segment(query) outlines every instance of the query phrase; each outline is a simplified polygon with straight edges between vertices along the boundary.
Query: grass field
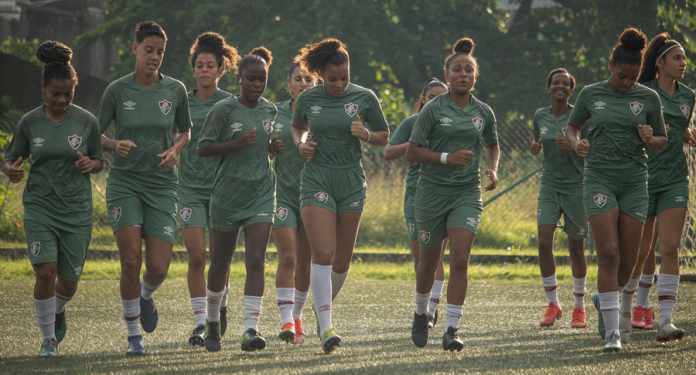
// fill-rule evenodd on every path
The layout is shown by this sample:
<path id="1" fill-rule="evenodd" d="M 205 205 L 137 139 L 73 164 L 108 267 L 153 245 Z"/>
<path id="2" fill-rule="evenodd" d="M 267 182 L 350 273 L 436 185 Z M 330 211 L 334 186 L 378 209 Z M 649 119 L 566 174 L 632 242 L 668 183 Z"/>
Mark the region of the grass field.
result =
<path id="1" fill-rule="evenodd" d="M 442 324 L 435 327 L 428 347 L 418 350 L 410 343 L 410 326 L 412 314 L 413 275 L 410 265 L 362 263 L 354 264 L 344 290 L 337 300 L 334 314 L 336 327 L 345 340 L 344 345 L 333 355 L 322 355 L 317 337 L 313 335 L 314 320 L 310 310 L 306 308 L 306 326 L 310 334 L 304 345 L 295 347 L 284 344 L 274 336 L 279 325 L 272 279 L 274 264 L 267 265 L 266 295 L 260 328 L 268 340 L 267 350 L 257 353 L 248 354 L 240 352 L 237 334 L 240 330 L 241 316 L 240 298 L 243 273 L 240 264 L 233 267 L 230 302 L 231 316 L 229 334 L 224 338 L 222 352 L 211 354 L 200 348 L 190 348 L 186 342 L 192 323 L 183 263 L 173 263 L 170 277 L 156 295 L 161 324 L 155 333 L 146 336 L 147 357 L 125 358 L 125 332 L 118 295 L 118 265 L 111 261 L 88 262 L 79 292 L 67 309 L 69 330 L 59 358 L 44 361 L 37 358 L 39 334 L 34 322 L 31 295 L 33 281 L 26 261 L 1 261 L 0 266 L 0 289 L 4 291 L 0 297 L 0 372 L 11 374 L 29 372 L 51 374 L 118 374 L 151 373 L 167 374 L 244 373 L 266 374 L 333 373 L 388 373 L 411 374 L 438 373 L 496 373 L 504 371 L 518 373 L 692 373 L 696 365 L 696 284 L 684 283 L 680 288 L 680 300 L 675 316 L 676 323 L 687 330 L 687 337 L 679 343 L 664 346 L 654 343 L 654 332 L 635 332 L 623 353 L 611 355 L 602 354 L 600 341 L 595 331 L 596 313 L 589 308 L 590 329 L 570 330 L 568 313 L 556 328 L 542 330 L 535 326 L 545 304 L 535 267 L 522 265 L 492 266 L 473 266 L 471 272 L 470 292 L 465 305 L 461 329 L 466 347 L 460 354 L 444 353 L 440 347 Z M 568 267 L 558 267 L 561 278 L 560 296 L 567 313 L 572 301 Z M 590 280 L 588 290 L 594 290 L 594 281 Z"/>

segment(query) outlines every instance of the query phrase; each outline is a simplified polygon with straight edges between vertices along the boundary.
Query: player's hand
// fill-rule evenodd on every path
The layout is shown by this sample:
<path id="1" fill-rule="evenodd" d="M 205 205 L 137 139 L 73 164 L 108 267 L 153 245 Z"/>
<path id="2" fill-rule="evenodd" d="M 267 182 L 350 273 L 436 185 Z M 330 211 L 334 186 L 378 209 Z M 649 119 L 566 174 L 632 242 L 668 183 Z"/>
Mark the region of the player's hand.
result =
<path id="1" fill-rule="evenodd" d="M 310 137 L 306 142 L 302 142 L 298 143 L 298 150 L 302 158 L 307 161 L 311 160 L 314 156 L 316 152 L 317 144 Z"/>
<path id="2" fill-rule="evenodd" d="M 489 183 L 485 188 L 486 191 L 490 191 L 495 189 L 497 185 L 497 173 L 496 171 L 491 169 L 487 169 L 485 172 L 486 176 L 488 177 Z"/>
<path id="3" fill-rule="evenodd" d="M 639 124 L 638 127 L 639 135 L 642 141 L 647 145 L 651 144 L 653 137 L 653 130 L 651 126 L 643 124 Z"/>
<path id="4" fill-rule="evenodd" d="M 238 140 L 239 144 L 243 146 L 244 146 L 257 143 L 256 142 L 256 129 L 254 128 L 252 129 L 247 131 L 242 134 Z"/>
<path id="5" fill-rule="evenodd" d="M 21 156 L 13 162 L 6 161 L 5 167 L 3 171 L 8 177 L 11 183 L 17 183 L 21 181 L 24 176 L 23 159 Z"/>
<path id="6" fill-rule="evenodd" d="M 559 134 L 555 140 L 556 143 L 561 151 L 566 152 L 571 151 L 570 141 L 568 140 L 567 136 L 563 134 Z"/>
<path id="7" fill-rule="evenodd" d="M 158 155 L 161 159 L 159 167 L 166 168 L 170 168 L 175 166 L 178 161 L 178 157 L 179 151 L 176 146 L 173 146 Z"/>
<path id="8" fill-rule="evenodd" d="M 351 134 L 356 137 L 365 142 L 367 142 L 369 138 L 369 131 L 364 125 L 363 121 L 358 114 L 356 115 L 351 124 Z"/>
<path id="9" fill-rule="evenodd" d="M 84 155 L 78 151 L 77 153 L 78 157 L 74 164 L 79 169 L 82 174 L 88 174 L 94 171 L 99 169 L 101 162 L 100 160 L 95 160 L 88 157 Z"/>
<path id="10" fill-rule="evenodd" d="M 465 149 L 461 149 L 447 155 L 447 163 L 457 165 L 464 166 L 468 165 L 472 158 L 474 154 L 471 150 Z"/>
<path id="11" fill-rule="evenodd" d="M 530 152 L 534 155 L 538 155 L 540 152 L 542 148 L 542 144 L 540 142 L 532 141 L 531 145 L 530 146 Z"/>
<path id="12" fill-rule="evenodd" d="M 128 156 L 128 155 L 132 149 L 137 147 L 137 146 L 133 141 L 129 140 L 117 140 L 116 142 L 115 149 L 118 155 L 124 158 Z"/>
<path id="13" fill-rule="evenodd" d="M 577 142 L 576 146 L 575 151 L 579 156 L 584 158 L 588 156 L 590 148 L 590 144 L 588 140 L 586 139 L 582 139 Z"/>
<path id="14" fill-rule="evenodd" d="M 686 128 L 684 134 L 684 142 L 688 144 L 690 146 L 696 146 L 696 129 L 692 128 Z"/>

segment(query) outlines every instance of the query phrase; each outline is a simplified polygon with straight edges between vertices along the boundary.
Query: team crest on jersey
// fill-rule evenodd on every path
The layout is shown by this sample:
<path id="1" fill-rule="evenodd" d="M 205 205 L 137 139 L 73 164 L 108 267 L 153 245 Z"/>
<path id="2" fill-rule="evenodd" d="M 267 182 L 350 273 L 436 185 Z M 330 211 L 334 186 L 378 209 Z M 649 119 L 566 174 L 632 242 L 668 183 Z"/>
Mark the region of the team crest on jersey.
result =
<path id="1" fill-rule="evenodd" d="M 263 121 L 263 127 L 267 134 L 270 134 L 273 130 L 273 121 L 269 119 Z"/>
<path id="2" fill-rule="evenodd" d="M 159 107 L 161 111 L 165 116 L 169 114 L 173 106 L 171 102 L 165 99 L 161 99 L 159 102 Z"/>
<path id="3" fill-rule="evenodd" d="M 40 137 L 37 137 L 32 139 L 32 143 L 34 147 L 41 147 L 44 145 L 45 139 Z"/>
<path id="4" fill-rule="evenodd" d="M 41 245 L 40 241 L 33 241 L 30 246 L 29 250 L 31 255 L 33 256 L 37 256 L 40 254 L 41 250 Z"/>
<path id="5" fill-rule="evenodd" d="M 688 118 L 690 114 L 691 110 L 690 106 L 686 104 L 681 104 L 680 107 L 680 109 L 684 117 Z"/>
<path id="6" fill-rule="evenodd" d="M 188 207 L 185 207 L 181 209 L 179 213 L 182 220 L 182 221 L 187 222 L 191 219 L 192 213 L 192 208 Z"/>
<path id="7" fill-rule="evenodd" d="M 453 121 L 449 118 L 448 117 L 444 117 L 440 119 L 440 126 L 447 127 L 451 126 Z"/>
<path id="8" fill-rule="evenodd" d="M 314 197 L 320 202 L 325 203 L 327 202 L 329 198 L 329 194 L 325 192 L 318 192 L 314 194 Z"/>
<path id="9" fill-rule="evenodd" d="M 597 193 L 593 195 L 593 201 L 596 207 L 600 208 L 604 207 L 607 203 L 608 199 L 607 195 L 606 195 L 602 193 Z"/>
<path id="10" fill-rule="evenodd" d="M 481 132 L 482 128 L 483 128 L 484 122 L 483 118 L 479 116 L 474 116 L 476 117 L 472 118 L 472 122 L 474 126 L 477 131 Z"/>
<path id="11" fill-rule="evenodd" d="M 540 128 L 540 135 L 543 136 L 547 134 L 548 133 L 548 129 L 547 127 L 544 127 Z"/>
<path id="12" fill-rule="evenodd" d="M 352 118 L 357 114 L 358 114 L 359 108 L 359 106 L 357 104 L 353 103 L 348 103 L 344 105 L 344 109 L 347 115 Z"/>
<path id="13" fill-rule="evenodd" d="M 278 207 L 276 210 L 276 216 L 280 221 L 284 221 L 287 219 L 288 215 L 288 209 L 285 207 Z"/>
<path id="14" fill-rule="evenodd" d="M 314 105 L 316 106 L 311 106 L 310 109 L 312 114 L 316 115 L 320 114 L 322 108 L 323 107 L 319 106 Z"/>
<path id="15" fill-rule="evenodd" d="M 68 143 L 72 149 L 77 150 L 79 149 L 82 144 L 82 137 L 78 136 L 77 133 L 67 137 Z"/>
<path id="16" fill-rule="evenodd" d="M 593 103 L 593 105 L 595 110 L 604 110 L 606 107 L 606 103 L 602 101 L 597 101 Z"/>
<path id="17" fill-rule="evenodd" d="M 114 223 L 118 223 L 120 219 L 122 212 L 122 211 L 121 207 L 112 207 L 111 212 L 111 217 Z"/>
<path id="18" fill-rule="evenodd" d="M 431 233 L 427 231 L 422 230 L 420 231 L 419 232 L 419 238 L 423 243 L 428 244 L 430 241 L 431 237 Z"/>
<path id="19" fill-rule="evenodd" d="M 636 116 L 638 116 L 642 111 L 644 107 L 643 104 L 637 101 L 634 101 L 629 103 L 629 107 L 632 113 Z"/>

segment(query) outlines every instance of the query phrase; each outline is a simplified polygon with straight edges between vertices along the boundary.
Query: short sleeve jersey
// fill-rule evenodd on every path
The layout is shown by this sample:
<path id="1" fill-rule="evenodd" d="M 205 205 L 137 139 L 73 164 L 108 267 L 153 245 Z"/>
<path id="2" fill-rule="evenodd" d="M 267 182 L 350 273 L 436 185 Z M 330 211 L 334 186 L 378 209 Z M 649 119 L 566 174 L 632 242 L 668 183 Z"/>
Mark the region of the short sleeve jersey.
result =
<path id="1" fill-rule="evenodd" d="M 577 188 L 581 186 L 583 177 L 583 160 L 575 152 L 569 151 L 561 151 L 555 140 L 560 136 L 565 136 L 567 123 L 569 116 L 569 112 L 557 117 L 551 112 L 551 106 L 537 109 L 534 117 L 533 124 L 535 141 L 542 143 L 543 155 L 543 172 L 541 180 L 541 184 L 554 190 L 565 191 L 569 189 Z"/>

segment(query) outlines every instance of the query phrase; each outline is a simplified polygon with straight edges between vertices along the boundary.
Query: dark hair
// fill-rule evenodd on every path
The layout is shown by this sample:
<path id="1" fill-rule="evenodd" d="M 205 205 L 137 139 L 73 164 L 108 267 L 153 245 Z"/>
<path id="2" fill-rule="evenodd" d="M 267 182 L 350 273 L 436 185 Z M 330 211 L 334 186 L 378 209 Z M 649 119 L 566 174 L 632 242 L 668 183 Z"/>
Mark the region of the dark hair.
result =
<path id="1" fill-rule="evenodd" d="M 552 82 L 554 76 L 561 73 L 566 74 L 569 76 L 571 85 L 571 90 L 575 89 L 576 85 L 576 80 L 574 76 L 566 69 L 561 67 L 562 68 L 556 68 L 552 70 L 547 74 L 546 79 L 546 88 L 549 88 Z"/>
<path id="2" fill-rule="evenodd" d="M 658 59 L 664 56 L 667 51 L 677 46 L 682 46 L 678 41 L 671 39 L 669 33 L 663 32 L 658 34 L 651 40 L 645 53 L 645 58 L 644 63 L 640 77 L 639 82 L 644 83 L 656 79 L 657 73 L 657 65 Z"/>
<path id="3" fill-rule="evenodd" d="M 422 89 L 419 97 L 418 104 L 416 107 L 416 111 L 420 111 L 425 104 L 424 99 L 426 95 L 427 92 L 432 88 L 436 86 L 441 86 L 445 88 L 445 89 L 449 89 L 448 88 L 447 84 L 443 82 L 436 78 L 432 78 L 431 80 L 426 83 Z"/>
<path id="4" fill-rule="evenodd" d="M 253 64 L 264 63 L 266 70 L 270 68 L 273 59 L 271 51 L 265 47 L 261 46 L 253 49 L 240 60 L 238 69 L 238 73 L 241 74 L 244 69 Z"/>
<path id="5" fill-rule="evenodd" d="M 339 65 L 349 63 L 350 59 L 346 44 L 340 40 L 335 38 L 326 38 L 318 42 L 305 45 L 300 51 L 299 61 L 309 72 L 316 73 L 322 72 L 328 64 Z"/>
<path id="6" fill-rule="evenodd" d="M 42 83 L 45 87 L 51 79 L 67 79 L 78 83 L 77 73 L 71 63 L 73 52 L 67 45 L 57 41 L 50 40 L 42 43 L 38 48 L 36 54 L 38 60 L 45 64 L 42 75 Z"/>
<path id="7" fill-rule="evenodd" d="M 228 71 L 235 69 L 239 60 L 237 49 L 229 45 L 221 34 L 214 32 L 206 32 L 199 35 L 196 39 L 190 50 L 190 62 L 192 67 L 195 67 L 195 63 L 198 56 L 202 53 L 209 53 L 215 56 L 218 66 L 222 66 Z"/>
<path id="8" fill-rule="evenodd" d="M 471 57 L 476 63 L 476 60 L 473 53 L 475 48 L 475 43 L 473 39 L 466 37 L 457 40 L 451 49 L 451 53 L 446 57 L 444 65 L 445 69 L 449 68 L 451 61 L 456 57 L 460 55 L 466 55 Z"/>
<path id="9" fill-rule="evenodd" d="M 135 28 L 135 40 L 139 43 L 143 42 L 144 39 L 151 36 L 156 36 L 162 38 L 166 43 L 167 37 L 163 27 L 154 21 L 144 21 L 137 24 Z"/>
<path id="10" fill-rule="evenodd" d="M 610 64 L 642 65 L 643 61 L 643 54 L 647 41 L 645 34 L 637 28 L 629 27 L 624 30 L 619 37 L 617 43 L 612 50 L 610 56 Z"/>

